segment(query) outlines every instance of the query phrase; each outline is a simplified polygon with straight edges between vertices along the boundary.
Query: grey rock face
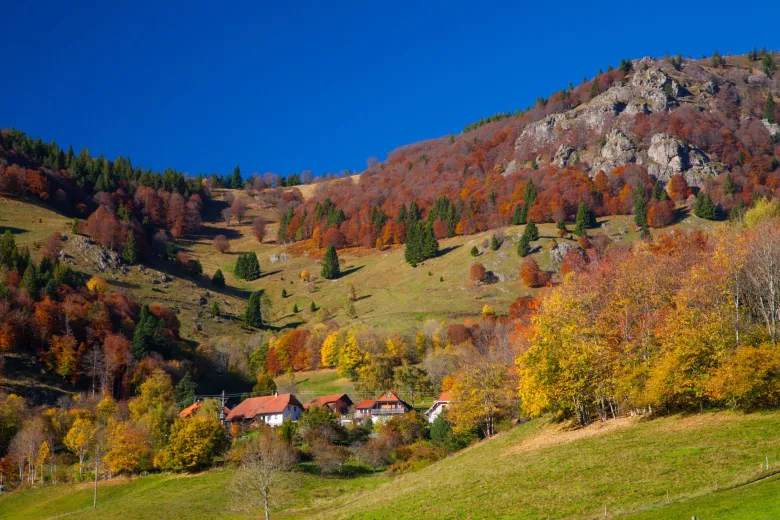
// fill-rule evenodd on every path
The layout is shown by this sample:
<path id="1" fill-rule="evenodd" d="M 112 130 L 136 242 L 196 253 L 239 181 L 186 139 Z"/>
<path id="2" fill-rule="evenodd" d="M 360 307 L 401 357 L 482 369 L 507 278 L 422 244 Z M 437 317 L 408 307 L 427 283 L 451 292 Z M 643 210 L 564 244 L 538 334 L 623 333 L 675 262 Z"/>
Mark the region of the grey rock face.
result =
<path id="1" fill-rule="evenodd" d="M 636 162 L 637 158 L 635 144 L 624 134 L 619 130 L 613 130 L 606 136 L 606 141 L 600 152 L 600 155 L 593 160 L 592 164 L 594 173 L 602 170 L 609 171 L 624 164 Z"/>
<path id="2" fill-rule="evenodd" d="M 558 149 L 553 159 L 552 163 L 560 167 L 565 167 L 570 164 L 574 164 L 576 157 L 576 150 L 570 146 L 562 144 Z"/>
<path id="3" fill-rule="evenodd" d="M 653 135 L 647 154 L 649 160 L 648 171 L 653 176 L 666 183 L 674 174 L 681 173 L 690 186 L 701 187 L 708 176 L 717 175 L 723 171 L 723 166 L 717 163 L 711 163 L 707 155 L 697 148 L 686 144 L 678 137 L 661 133 Z"/>
<path id="4" fill-rule="evenodd" d="M 564 257 L 568 251 L 573 250 L 580 254 L 584 256 L 586 252 L 578 245 L 567 242 L 560 242 L 551 248 L 550 252 L 551 258 L 554 262 L 558 263 L 562 262 Z"/>

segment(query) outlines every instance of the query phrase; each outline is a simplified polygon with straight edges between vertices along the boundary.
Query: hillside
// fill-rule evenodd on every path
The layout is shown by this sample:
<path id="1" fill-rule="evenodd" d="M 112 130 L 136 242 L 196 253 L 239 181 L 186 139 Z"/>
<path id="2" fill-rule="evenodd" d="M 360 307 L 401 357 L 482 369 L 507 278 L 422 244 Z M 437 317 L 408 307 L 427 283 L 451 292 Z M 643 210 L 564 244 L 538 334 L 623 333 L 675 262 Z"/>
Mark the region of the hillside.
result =
<path id="1" fill-rule="evenodd" d="M 776 498 L 780 483 L 776 476 L 746 486 L 742 484 L 779 472 L 780 415 L 776 412 L 752 414 L 724 412 L 646 420 L 628 418 L 573 430 L 546 420 L 534 420 L 421 470 L 392 479 L 370 475 L 348 479 L 316 477 L 305 472 L 292 473 L 285 481 L 286 495 L 274 518 L 421 518 L 574 518 L 602 518 L 607 506 L 607 518 L 653 519 L 658 518 L 701 518 L 770 519 L 780 514 Z M 193 475 L 157 475 L 101 482 L 99 508 L 88 516 L 97 519 L 179 518 L 182 514 L 192 518 L 250 518 L 227 509 L 230 469 Z M 0 498 L 3 519 L 43 519 L 91 507 L 91 487 L 83 484 L 27 490 Z M 769 472 L 762 467 L 767 456 L 770 464 Z"/>

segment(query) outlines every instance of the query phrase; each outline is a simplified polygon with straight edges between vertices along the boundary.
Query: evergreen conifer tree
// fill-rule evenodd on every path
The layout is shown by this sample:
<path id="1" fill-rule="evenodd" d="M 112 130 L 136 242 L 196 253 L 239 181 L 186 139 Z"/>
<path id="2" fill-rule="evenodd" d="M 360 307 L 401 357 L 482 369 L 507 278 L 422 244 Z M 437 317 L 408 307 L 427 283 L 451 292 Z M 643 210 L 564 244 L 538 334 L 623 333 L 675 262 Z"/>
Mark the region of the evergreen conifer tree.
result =
<path id="1" fill-rule="evenodd" d="M 732 195 L 736 192 L 736 188 L 733 180 L 730 173 L 728 173 L 724 181 L 723 188 L 724 192 L 730 195 Z"/>
<path id="2" fill-rule="evenodd" d="M 195 400 L 196 384 L 193 380 L 189 372 L 188 371 L 175 387 L 175 401 L 177 407 L 182 409 L 194 404 Z"/>
<path id="3" fill-rule="evenodd" d="M 241 174 L 240 168 L 237 164 L 234 169 L 233 175 L 231 181 L 231 187 L 234 189 L 239 189 L 243 187 L 243 180 Z"/>
<path id="4" fill-rule="evenodd" d="M 249 326 L 258 328 L 262 326 L 262 318 L 260 296 L 260 292 L 255 291 L 251 294 L 248 301 L 246 309 L 243 316 L 243 320 L 246 325 Z"/>
<path id="5" fill-rule="evenodd" d="M 529 220 L 524 230 L 523 237 L 527 239 L 528 243 L 532 242 L 539 239 L 539 234 L 537 226 L 533 220 Z"/>
<path id="6" fill-rule="evenodd" d="M 644 186 L 638 185 L 633 189 L 634 201 L 634 219 L 635 223 L 638 227 L 643 229 L 647 227 L 647 201 Z"/>
<path id="7" fill-rule="evenodd" d="M 587 234 L 588 220 L 588 209 L 584 203 L 580 203 L 576 217 L 574 234 L 578 236 L 582 236 Z"/>
<path id="8" fill-rule="evenodd" d="M 337 255 L 336 248 L 331 244 L 327 249 L 322 262 L 322 267 L 321 274 L 324 279 L 334 279 L 339 277 L 340 273 L 339 259 Z"/>
<path id="9" fill-rule="evenodd" d="M 225 286 L 225 280 L 222 272 L 219 268 L 214 274 L 212 278 L 212 286 L 219 288 L 224 288 Z"/>
<path id="10" fill-rule="evenodd" d="M 138 260 L 138 251 L 134 231 L 131 230 L 128 235 L 127 240 L 125 246 L 122 251 L 122 258 L 127 264 L 131 265 L 135 264 Z"/>
<path id="11" fill-rule="evenodd" d="M 476 257 L 479 255 L 479 251 L 477 247 L 475 246 L 473 246 L 470 251 L 470 253 L 472 257 Z"/>
<path id="12" fill-rule="evenodd" d="M 530 246 L 528 238 L 523 234 L 518 242 L 517 249 L 517 253 L 520 257 L 524 257 L 528 255 L 530 251 Z"/>
<path id="13" fill-rule="evenodd" d="M 696 216 L 709 220 L 717 220 L 717 208 L 708 194 L 704 191 L 700 191 L 697 197 L 694 212 Z"/>
<path id="14" fill-rule="evenodd" d="M 37 299 L 39 290 L 37 270 L 33 262 L 29 262 L 23 274 L 20 284 L 21 287 L 27 290 L 29 294 L 33 299 Z"/>
<path id="15" fill-rule="evenodd" d="M 767 92 L 767 95 L 764 107 L 764 119 L 770 123 L 774 123 L 775 115 L 775 102 L 773 96 L 771 92 Z"/>
<path id="16" fill-rule="evenodd" d="M 491 237 L 490 244 L 490 250 L 495 251 L 499 249 L 501 244 L 500 243 L 496 235 L 494 233 Z"/>
<path id="17" fill-rule="evenodd" d="M 523 212 L 521 204 L 517 204 L 514 211 L 512 221 L 513 225 L 519 225 L 523 224 L 522 220 L 523 216 Z"/>

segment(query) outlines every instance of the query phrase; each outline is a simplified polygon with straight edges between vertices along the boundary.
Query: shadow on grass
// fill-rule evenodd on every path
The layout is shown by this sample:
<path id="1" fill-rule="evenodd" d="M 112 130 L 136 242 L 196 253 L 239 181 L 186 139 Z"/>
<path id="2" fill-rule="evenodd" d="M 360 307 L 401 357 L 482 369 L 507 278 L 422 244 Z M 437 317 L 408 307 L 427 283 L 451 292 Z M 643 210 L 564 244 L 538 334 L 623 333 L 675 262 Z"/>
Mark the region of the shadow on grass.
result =
<path id="1" fill-rule="evenodd" d="M 0 225 L 0 235 L 5 233 L 6 230 L 10 230 L 13 235 L 18 235 L 30 232 L 30 230 L 22 228 L 18 228 L 13 226 L 8 226 Z"/>
<path id="2" fill-rule="evenodd" d="M 361 301 L 367 299 L 371 297 L 371 295 L 364 295 L 359 297 L 354 301 Z"/>
<path id="3" fill-rule="evenodd" d="M 364 268 L 365 266 L 360 265 L 362 266 L 357 266 L 351 267 L 340 272 L 340 274 L 339 278 L 341 278 L 358 271 Z"/>
<path id="4" fill-rule="evenodd" d="M 454 245 L 446 248 L 442 249 L 439 250 L 435 257 L 436 258 L 443 256 L 453 251 L 462 247 L 462 245 Z"/>

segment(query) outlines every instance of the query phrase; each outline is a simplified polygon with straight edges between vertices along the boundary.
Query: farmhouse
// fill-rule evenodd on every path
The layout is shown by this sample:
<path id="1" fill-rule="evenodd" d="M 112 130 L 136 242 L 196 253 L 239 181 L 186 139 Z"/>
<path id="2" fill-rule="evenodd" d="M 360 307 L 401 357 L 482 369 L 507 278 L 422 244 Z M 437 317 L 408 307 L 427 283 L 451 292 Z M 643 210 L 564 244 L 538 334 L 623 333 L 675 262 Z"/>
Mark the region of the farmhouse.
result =
<path id="1" fill-rule="evenodd" d="M 425 413 L 426 419 L 427 417 L 429 423 L 433 423 L 436 419 L 446 408 L 450 406 L 451 402 L 451 391 L 448 390 L 442 393 L 439 397 L 433 404 Z"/>
<path id="2" fill-rule="evenodd" d="M 303 406 L 307 409 L 313 406 L 327 407 L 332 411 L 337 414 L 342 421 L 346 419 L 349 413 L 350 407 L 354 404 L 347 394 L 341 393 L 343 394 L 334 394 L 317 397 Z"/>
<path id="3" fill-rule="evenodd" d="M 407 413 L 413 410 L 413 407 L 399 398 L 393 391 L 387 391 L 375 400 L 363 400 L 355 406 L 355 419 L 358 420 L 370 418 L 374 421 L 385 419 L 393 416 Z"/>
<path id="4" fill-rule="evenodd" d="M 179 418 L 188 418 L 193 416 L 203 405 L 202 401 L 197 401 L 188 407 L 183 409 L 179 414 Z M 224 416 L 228 416 L 230 413 L 230 409 L 223 407 L 223 412 Z"/>
<path id="5" fill-rule="evenodd" d="M 278 394 L 249 398 L 243 401 L 230 412 L 227 417 L 227 422 L 242 424 L 267 424 L 273 426 L 279 426 L 288 418 L 295 421 L 299 418 L 303 410 L 303 406 L 293 394 Z"/>

